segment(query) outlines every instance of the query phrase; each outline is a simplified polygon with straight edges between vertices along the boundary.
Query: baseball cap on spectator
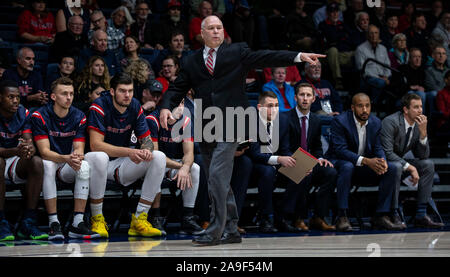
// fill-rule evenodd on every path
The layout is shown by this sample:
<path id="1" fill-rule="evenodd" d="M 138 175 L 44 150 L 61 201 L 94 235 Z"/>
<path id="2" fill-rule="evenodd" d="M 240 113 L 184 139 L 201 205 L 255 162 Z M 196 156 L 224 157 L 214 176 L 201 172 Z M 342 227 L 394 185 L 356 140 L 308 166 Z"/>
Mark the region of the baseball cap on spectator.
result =
<path id="1" fill-rule="evenodd" d="M 334 2 L 331 3 L 329 3 L 326 8 L 326 11 L 329 12 L 338 11 L 340 10 L 339 6 L 340 5 Z"/>
<path id="2" fill-rule="evenodd" d="M 181 5 L 181 3 L 179 1 L 175 0 L 170 0 L 168 3 L 168 8 L 170 9 L 172 7 L 176 7 L 176 6 L 180 7 Z"/>
<path id="3" fill-rule="evenodd" d="M 154 80 L 148 80 L 146 83 L 144 88 L 149 90 L 152 93 L 162 93 L 163 89 L 163 88 L 162 84 L 158 81 L 153 79 Z"/>

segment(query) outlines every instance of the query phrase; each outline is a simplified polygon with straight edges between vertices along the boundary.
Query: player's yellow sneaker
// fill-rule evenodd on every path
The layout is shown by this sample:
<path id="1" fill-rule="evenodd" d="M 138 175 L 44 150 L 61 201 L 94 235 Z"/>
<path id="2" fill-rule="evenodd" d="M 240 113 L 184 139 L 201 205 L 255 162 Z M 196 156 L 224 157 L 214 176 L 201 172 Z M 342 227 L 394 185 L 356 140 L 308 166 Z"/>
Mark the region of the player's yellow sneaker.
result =
<path id="1" fill-rule="evenodd" d="M 132 214 L 132 218 L 129 230 L 128 231 L 128 235 L 131 236 L 141 236 L 146 237 L 161 236 L 161 232 L 159 229 L 153 228 L 151 224 L 147 221 L 147 217 L 148 217 L 147 213 L 141 213 L 137 219 L 135 215 L 136 214 Z"/>
<path id="2" fill-rule="evenodd" d="M 109 229 L 103 215 L 101 214 L 94 216 L 91 217 L 91 231 L 98 233 L 103 238 L 108 238 L 109 236 L 108 232 L 107 230 Z"/>

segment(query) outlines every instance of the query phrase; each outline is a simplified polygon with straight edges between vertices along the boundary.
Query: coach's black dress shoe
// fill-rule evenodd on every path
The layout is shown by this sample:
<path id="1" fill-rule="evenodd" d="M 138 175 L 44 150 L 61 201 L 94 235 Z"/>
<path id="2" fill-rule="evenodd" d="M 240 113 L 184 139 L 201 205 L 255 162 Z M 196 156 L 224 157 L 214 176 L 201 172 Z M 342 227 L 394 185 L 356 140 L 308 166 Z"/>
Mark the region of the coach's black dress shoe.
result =
<path id="1" fill-rule="evenodd" d="M 242 242 L 242 237 L 241 239 L 240 233 L 224 233 L 220 241 L 222 245 L 223 244 L 240 243 Z"/>
<path id="2" fill-rule="evenodd" d="M 197 237 L 193 238 L 192 243 L 196 246 L 210 246 L 217 245 L 221 243 L 221 240 L 219 239 L 214 238 L 207 234 L 204 234 Z"/>

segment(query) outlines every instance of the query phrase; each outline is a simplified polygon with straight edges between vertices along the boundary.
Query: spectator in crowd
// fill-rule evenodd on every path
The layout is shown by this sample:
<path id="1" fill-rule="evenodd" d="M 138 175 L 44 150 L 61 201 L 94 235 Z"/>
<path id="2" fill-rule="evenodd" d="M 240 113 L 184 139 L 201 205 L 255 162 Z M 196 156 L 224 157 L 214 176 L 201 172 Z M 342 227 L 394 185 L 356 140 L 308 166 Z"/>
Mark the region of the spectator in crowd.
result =
<path id="1" fill-rule="evenodd" d="M 314 102 L 311 104 L 310 111 L 319 115 L 321 119 L 322 123 L 330 123 L 333 116 L 338 115 L 343 112 L 343 105 L 340 98 L 339 93 L 335 90 L 330 82 L 321 78 L 322 74 L 322 67 L 320 62 L 317 62 L 316 65 L 305 65 L 305 78 L 298 84 L 305 83 L 309 83 L 313 89 L 314 97 Z"/>
<path id="2" fill-rule="evenodd" d="M 57 212 L 57 192 L 56 177 L 67 183 L 74 183 L 74 213 L 73 220 L 68 229 L 68 236 L 73 239 L 91 239 L 100 238 L 99 234 L 90 230 L 84 220 L 85 208 L 89 194 L 89 187 L 97 182 L 101 182 L 100 176 L 107 170 L 99 167 L 99 161 L 108 157 L 103 153 L 91 153 L 84 154 L 85 140 L 86 116 L 78 109 L 72 106 L 74 91 L 72 80 L 62 77 L 52 84 L 51 98 L 53 101 L 37 110 L 32 115 L 32 128 L 33 136 L 42 159 L 44 170 L 42 192 L 48 216 L 50 230 L 48 240 L 64 240 L 63 235 Z"/>
<path id="3" fill-rule="evenodd" d="M 111 13 L 111 17 L 107 21 L 107 25 L 119 30 L 125 35 L 129 35 L 130 33 L 130 27 L 134 22 L 134 20 L 131 15 L 128 9 L 124 6 L 119 6 Z"/>
<path id="4" fill-rule="evenodd" d="M 17 21 L 18 29 L 18 34 L 20 38 L 25 42 L 30 43 L 38 43 L 51 44 L 53 43 L 56 32 L 55 20 L 53 14 L 46 9 L 46 0 L 31 0 L 31 9 L 24 10 L 19 16 Z"/>
<path id="5" fill-rule="evenodd" d="M 178 74 L 180 67 L 179 61 L 177 57 L 173 56 L 168 56 L 163 60 L 162 64 L 162 68 L 160 72 L 160 76 L 156 78 L 163 86 L 163 93 L 167 90 L 170 84 L 174 82 Z"/>
<path id="6" fill-rule="evenodd" d="M 253 48 L 254 35 L 255 31 L 255 21 L 252 13 L 251 13 L 249 4 L 244 1 L 235 1 L 232 11 L 229 18 L 229 26 L 231 30 L 231 35 L 234 42 L 246 42 L 250 48 Z"/>
<path id="7" fill-rule="evenodd" d="M 426 103 L 425 76 L 425 67 L 422 63 L 422 54 L 419 48 L 411 48 L 409 52 L 410 56 L 408 64 L 404 64 L 400 65 L 399 70 L 403 73 L 407 80 L 407 91 L 401 93 L 415 93 L 421 97 L 424 108 Z"/>
<path id="8" fill-rule="evenodd" d="M 89 45 L 88 40 L 86 33 L 83 33 L 83 25 L 85 24 L 80 16 L 74 15 L 68 19 L 68 29 L 62 32 L 58 32 L 55 37 L 55 40 L 49 51 L 49 62 L 58 62 L 64 56 L 70 55 L 76 57 L 80 54 L 81 50 Z"/>
<path id="9" fill-rule="evenodd" d="M 354 28 L 356 27 L 355 23 L 356 15 L 359 13 L 364 11 L 364 5 L 363 0 L 352 0 L 350 1 L 351 5 L 343 12 L 343 22 L 350 26 L 348 27 Z"/>
<path id="10" fill-rule="evenodd" d="M 149 67 L 150 77 L 150 78 L 154 78 L 155 75 L 153 70 L 151 66 L 147 60 L 141 57 L 140 53 L 140 49 L 141 49 L 139 41 L 136 37 L 132 36 L 127 36 L 125 39 L 125 44 L 123 48 L 123 52 L 125 57 L 120 60 L 120 64 L 123 71 L 126 67 L 127 67 L 134 61 L 142 61 L 147 63 Z"/>
<path id="11" fill-rule="evenodd" d="M 399 17 L 399 24 L 398 29 L 399 27 L 399 32 L 403 32 L 410 28 L 412 24 L 412 18 L 414 13 L 416 13 L 416 7 L 414 2 L 406 1 L 402 3 L 401 11 L 401 15 Z"/>
<path id="12" fill-rule="evenodd" d="M 437 123 L 437 127 L 448 134 L 450 134 L 450 71 L 447 71 L 444 76 L 444 80 L 446 85 L 443 89 L 439 91 L 436 97 L 436 102 L 437 110 L 441 113 L 441 117 L 440 117 L 438 122 Z"/>
<path id="13" fill-rule="evenodd" d="M 104 31 L 107 35 L 107 49 L 117 52 L 124 44 L 124 38 L 125 36 L 123 32 L 116 28 L 111 26 L 107 26 L 106 19 L 102 11 L 96 9 L 91 15 L 91 20 L 93 27 L 88 33 L 88 37 L 90 41 L 93 39 L 94 32 L 98 30 Z"/>
<path id="14" fill-rule="evenodd" d="M 274 233 L 278 231 L 274 225 L 274 216 L 273 197 L 272 195 L 277 177 L 277 171 L 275 166 L 279 165 L 292 167 L 295 163 L 292 157 L 282 154 L 281 149 L 281 145 L 283 142 L 287 143 L 287 136 L 282 134 L 278 135 L 277 129 L 282 133 L 287 130 L 280 131 L 282 128 L 274 127 L 284 123 L 279 121 L 278 112 L 278 99 L 275 93 L 269 91 L 265 91 L 260 94 L 257 105 L 258 113 L 258 133 L 260 134 L 257 141 L 251 142 L 250 148 L 247 152 L 247 156 L 250 157 L 253 164 L 251 172 L 251 180 L 257 184 L 258 190 L 259 211 L 260 211 L 259 231 L 263 233 Z M 233 189 L 236 199 L 244 198 L 247 191 L 247 184 L 243 190 Z M 278 146 L 274 146 L 275 139 Z"/>
<path id="15" fill-rule="evenodd" d="M 298 82 L 301 80 L 301 76 L 298 70 L 297 66 L 293 65 L 294 66 L 290 66 L 286 67 L 286 76 L 285 83 L 286 81 L 289 85 L 293 86 Z M 264 68 L 263 70 L 265 82 L 270 82 L 272 79 L 272 68 Z"/>
<path id="16" fill-rule="evenodd" d="M 339 7 L 337 3 L 332 3 L 327 6 L 327 19 L 319 24 L 319 31 L 324 40 L 327 57 L 327 61 L 330 68 L 335 85 L 337 89 L 343 89 L 343 83 L 341 70 L 341 66 L 345 66 L 349 67 L 353 65 L 352 59 L 354 55 L 355 50 L 358 45 L 353 42 L 350 37 L 351 31 L 343 22 L 339 20 Z"/>
<path id="17" fill-rule="evenodd" d="M 385 49 L 390 49 L 393 47 L 392 42 L 393 37 L 397 34 L 400 33 L 398 29 L 398 16 L 394 13 L 389 13 L 386 17 L 386 24 L 380 28 L 380 33 L 381 43 L 387 48 Z"/>
<path id="18" fill-rule="evenodd" d="M 437 92 L 445 87 L 444 77 L 449 68 L 446 64 L 447 56 L 445 48 L 442 46 L 438 46 L 434 48 L 432 54 L 433 62 L 431 66 L 425 69 L 425 88 L 427 92 L 426 95 L 427 100 L 426 101 L 425 114 L 430 114 L 435 108 L 435 99 Z"/>
<path id="19" fill-rule="evenodd" d="M 89 102 L 91 95 L 94 90 L 100 86 L 105 90 L 109 90 L 110 88 L 109 84 L 111 78 L 107 67 L 103 58 L 99 56 L 92 56 L 88 61 L 86 65 L 82 70 L 76 79 L 75 85 L 74 106 L 83 111 L 89 110 Z"/>
<path id="20" fill-rule="evenodd" d="M 367 34 L 367 41 L 358 46 L 355 53 L 355 61 L 357 69 L 361 71 L 365 61 L 370 58 L 377 60 L 377 61 L 390 66 L 390 62 L 387 50 L 384 46 L 380 44 L 379 29 L 374 25 L 370 25 Z M 380 65 L 370 61 L 366 66 L 364 74 L 365 80 L 361 80 L 362 84 L 362 87 L 371 87 L 366 90 L 370 90 L 373 103 L 379 104 L 384 95 L 382 95 L 383 91 L 390 83 L 391 71 L 388 69 Z"/>
<path id="21" fill-rule="evenodd" d="M 299 184 L 288 179 L 287 187 L 282 202 L 282 213 L 284 221 L 281 222 L 281 229 L 285 231 L 297 230 L 306 231 L 310 228 L 323 231 L 334 231 L 336 226 L 330 226 L 324 219 L 329 213 L 329 203 L 336 184 L 337 173 L 332 163 L 324 158 L 321 140 L 321 135 L 322 129 L 319 117 L 310 112 L 310 108 L 315 99 L 313 88 L 309 83 L 298 84 L 296 88 L 295 100 L 297 104 L 295 108 L 287 112 L 282 120 L 287 120 L 287 133 L 289 138 L 288 147 L 288 156 L 292 156 L 300 147 L 318 159 L 318 163 Z M 306 225 L 304 221 L 308 218 L 308 194 L 314 184 L 318 189 L 315 194 L 314 207 L 314 215 L 309 221 L 309 228 Z M 289 223 L 289 219 L 296 219 L 297 215 L 298 217 L 293 226 Z M 299 211 L 295 208 L 299 206 Z"/>
<path id="22" fill-rule="evenodd" d="M 201 24 L 202 20 L 208 16 L 212 15 L 213 12 L 211 3 L 207 1 L 201 1 L 198 7 L 199 16 L 193 18 L 189 24 L 189 38 L 191 43 L 190 48 L 193 50 L 199 49 L 203 44 L 204 46 L 204 41 L 201 35 Z M 231 43 L 231 39 L 226 30 L 224 30 L 225 38 L 225 43 Z"/>
<path id="23" fill-rule="evenodd" d="M 272 69 L 272 80 L 264 85 L 262 88 L 262 91 L 271 91 L 276 94 L 278 99 L 279 107 L 280 112 L 285 112 L 295 107 L 295 95 L 294 88 L 286 82 L 286 67 L 276 67 Z"/>
<path id="24" fill-rule="evenodd" d="M 125 73 L 129 74 L 133 81 L 134 94 L 133 95 L 136 99 L 140 100 L 142 97 L 142 92 L 144 87 L 146 83 L 150 78 L 154 79 L 154 74 L 150 71 L 151 69 L 149 62 L 143 59 L 138 59 L 140 60 L 132 61 L 124 70 Z"/>
<path id="25" fill-rule="evenodd" d="M 69 8 L 67 5 L 67 1 L 64 1 L 64 8 L 58 10 L 56 16 L 56 32 L 58 33 L 66 31 L 68 27 L 70 18 L 76 15 L 81 17 L 83 24 L 82 29 L 82 33 L 87 36 L 88 32 L 90 28 L 91 21 L 90 20 L 90 11 L 87 7 L 86 0 L 80 0 L 81 7 L 74 6 Z"/>
<path id="26" fill-rule="evenodd" d="M 366 36 L 368 29 L 370 20 L 369 15 L 369 14 L 363 11 L 356 14 L 355 17 L 354 26 L 350 36 L 350 40 L 357 46 L 366 41 Z"/>
<path id="27" fill-rule="evenodd" d="M 183 115 L 184 103 L 183 100 L 178 108 L 178 112 L 174 113 L 174 118 L 176 121 L 169 125 L 171 129 L 160 128 L 159 117 L 159 107 L 145 118 L 150 131 L 155 150 L 160 150 L 166 154 L 166 165 L 165 172 L 170 180 L 176 181 L 176 187 L 182 191 L 183 205 L 181 227 L 180 234 L 199 235 L 205 231 L 196 223 L 194 215 L 194 208 L 200 181 L 200 166 L 194 162 L 194 137 L 191 118 Z M 159 201 L 155 200 L 151 210 L 159 209 Z M 178 128 L 177 137 L 174 136 L 172 130 Z M 161 230 L 163 226 L 159 226 L 152 223 L 154 227 Z M 157 214 L 152 214 L 152 218 L 157 217 L 158 211 Z"/>
<path id="28" fill-rule="evenodd" d="M 327 4 L 319 8 L 314 12 L 313 17 L 314 24 L 318 27 L 320 23 L 326 20 L 328 16 L 328 6 L 331 4 L 337 4 L 338 8 L 338 13 L 337 17 L 339 21 L 343 22 L 344 21 L 343 12 L 346 8 L 345 5 L 345 1 L 339 0 L 327 0 Z"/>
<path id="29" fill-rule="evenodd" d="M 62 77 L 66 77 L 74 81 L 75 79 L 75 58 L 72 56 L 65 56 L 60 59 L 60 60 L 58 64 L 58 70 L 51 75 L 47 72 L 46 85 L 46 91 L 50 91 L 51 85 L 55 80 Z"/>
<path id="30" fill-rule="evenodd" d="M 421 228 L 440 228 L 445 224 L 432 221 L 426 212 L 428 204 L 432 196 L 432 189 L 434 177 L 434 164 L 429 158 L 430 152 L 427 129 L 428 122 L 426 116 L 422 114 L 422 105 L 420 96 L 413 93 L 404 95 L 402 99 L 402 110 L 390 115 L 383 119 L 380 135 L 381 144 L 386 154 L 386 158 L 392 168 L 398 172 L 394 182 L 391 183 L 396 187 L 392 205 L 394 209 L 398 209 L 400 187 L 402 179 L 402 172 L 407 173 L 412 184 L 417 187 L 417 200 L 416 213 L 414 219 L 414 226 Z M 408 151 L 412 151 L 414 158 L 412 159 L 403 157 Z"/>
<path id="31" fill-rule="evenodd" d="M 337 231 L 345 232 L 352 231 L 352 227 L 348 219 L 347 213 L 348 209 L 348 199 L 352 182 L 356 182 L 359 184 L 378 184 L 378 198 L 375 215 L 372 219 L 372 227 L 393 230 L 398 230 L 403 229 L 402 225 L 392 222 L 389 216 L 394 212 L 391 208 L 391 202 L 394 196 L 395 181 L 399 179 L 401 174 L 394 165 L 388 162 L 380 142 L 379 136 L 381 129 L 381 120 L 371 113 L 371 105 L 369 96 L 363 93 L 357 93 L 352 99 L 351 110 L 334 117 L 331 127 L 331 137 L 327 156 L 334 165 L 338 172 L 337 185 L 338 218 L 336 224 Z"/>
<path id="32" fill-rule="evenodd" d="M 438 35 L 442 38 L 445 45 L 449 45 L 450 43 L 450 12 L 448 11 L 444 11 L 441 18 L 432 32 L 432 35 Z"/>
<path id="33" fill-rule="evenodd" d="M 388 53 L 391 65 L 392 68 L 397 69 L 402 65 L 408 64 L 410 55 L 408 50 L 407 47 L 407 41 L 406 36 L 402 33 L 400 33 L 395 35 L 392 41 L 393 48 L 389 50 L 389 53 Z"/>
<path id="34" fill-rule="evenodd" d="M 443 8 L 443 1 L 441 0 L 433 0 L 431 4 L 431 10 L 426 14 L 427 28 L 428 32 L 431 32 L 436 27 L 438 23 L 443 17 L 445 12 Z"/>
<path id="35" fill-rule="evenodd" d="M 103 201 L 107 180 L 115 181 L 124 186 L 128 186 L 144 176 L 141 195 L 135 211 L 132 215 L 131 223 L 128 232 L 128 236 L 138 236 L 149 237 L 162 235 L 161 231 L 153 227 L 148 221 L 148 214 L 156 195 L 160 192 L 166 164 L 166 157 L 164 153 L 155 150 L 150 135 L 143 110 L 140 105 L 138 100 L 133 97 L 133 81 L 130 76 L 124 73 L 120 73 L 112 78 L 110 93 L 95 100 L 90 108 L 88 123 L 91 150 L 105 152 L 111 159 L 106 158 L 100 166 L 106 165 L 102 180 L 91 186 L 90 194 L 91 220 L 92 230 L 97 232 L 104 237 L 108 237 L 107 225 L 103 213 Z M 133 130 L 141 148 L 130 148 L 131 138 Z M 130 128 L 126 126 L 134 126 Z"/>
<path id="36" fill-rule="evenodd" d="M 208 0 L 208 1 L 211 5 L 212 14 L 217 15 L 220 19 L 225 13 L 226 9 L 225 4 L 226 6 L 225 1 L 217 0 Z M 191 11 L 195 12 L 194 13 L 194 16 L 200 15 L 200 13 L 198 10 L 199 5 L 204 1 L 202 0 L 192 0 L 190 1 L 190 5 Z"/>
<path id="37" fill-rule="evenodd" d="M 108 37 L 107 33 L 102 30 L 96 30 L 92 36 L 91 43 L 91 47 L 85 48 L 80 52 L 80 56 L 78 57 L 77 66 L 76 65 L 77 70 L 81 70 L 89 59 L 93 56 L 98 56 L 102 57 L 105 61 L 110 75 L 113 76 L 121 70 L 118 60 L 115 53 L 111 50 L 108 49 Z"/>
<path id="38" fill-rule="evenodd" d="M 425 16 L 422 12 L 416 12 L 412 17 L 411 23 L 411 27 L 405 31 L 407 39 L 407 44 L 409 48 L 415 47 L 421 49 L 422 53 L 429 53 L 428 42 L 430 35 L 426 28 L 427 24 Z"/>
<path id="39" fill-rule="evenodd" d="M 369 8 L 369 13 L 371 20 L 371 24 L 373 24 L 379 28 L 381 31 L 386 25 L 387 20 L 386 7 L 386 1 L 384 0 L 380 0 L 380 7 L 376 6 L 370 9 Z"/>
<path id="40" fill-rule="evenodd" d="M 151 12 L 148 4 L 144 1 L 139 1 L 136 5 L 135 12 L 136 10 L 136 21 L 131 25 L 130 30 L 130 34 L 134 36 L 139 39 L 140 44 L 145 48 L 149 48 L 153 49 L 155 46 L 150 44 L 152 40 L 152 35 L 153 30 L 151 28 L 152 21 L 147 17 Z"/>
<path id="41" fill-rule="evenodd" d="M 161 100 L 163 87 L 161 83 L 156 80 L 152 79 L 147 81 L 142 92 L 142 97 L 143 98 L 139 99 L 141 103 L 145 114 L 148 115 L 154 110 Z"/>
<path id="42" fill-rule="evenodd" d="M 17 82 L 20 94 L 20 103 L 29 109 L 39 107 L 46 104 L 49 100 L 48 95 L 44 90 L 43 78 L 40 73 L 34 68 L 35 62 L 35 55 L 32 49 L 24 47 L 18 50 L 16 59 L 17 63 L 17 67 L 8 69 L 3 73 L 2 80 L 12 80 Z"/>
<path id="43" fill-rule="evenodd" d="M 176 31 L 171 35 L 171 39 L 169 42 L 169 47 L 161 51 L 156 59 L 153 64 L 154 64 L 154 68 L 155 72 L 160 72 L 161 70 L 162 61 L 167 57 L 170 56 L 176 56 L 178 59 L 180 64 L 183 64 L 184 59 L 190 54 L 193 52 L 186 50 L 185 49 L 185 38 L 183 34 L 180 32 Z"/>
<path id="44" fill-rule="evenodd" d="M 168 48 L 172 38 L 172 34 L 176 32 L 183 34 L 183 38 L 187 38 L 189 33 L 188 28 L 189 24 L 181 16 L 181 3 L 177 0 L 172 0 L 168 2 L 168 13 L 160 18 L 159 22 L 155 22 L 152 26 L 152 30 L 159 30 L 152 35 L 153 40 L 152 44 L 157 49 L 161 50 L 165 48 Z"/>
<path id="45" fill-rule="evenodd" d="M 305 0 L 295 0 L 295 8 L 293 12 L 288 15 L 287 20 L 287 24 L 288 42 L 292 50 L 297 51 L 311 51 L 313 46 L 317 46 L 317 39 L 318 39 L 316 27 L 311 16 L 307 14 L 304 8 L 305 4 Z"/>
<path id="46" fill-rule="evenodd" d="M 6 218 L 4 210 L 6 185 L 5 179 L 15 184 L 22 184 L 22 191 L 26 206 L 26 210 L 20 223 L 18 231 L 19 237 L 26 239 L 39 240 L 48 238 L 47 234 L 39 230 L 37 226 L 38 213 L 37 209 L 42 187 L 42 180 L 43 172 L 42 159 L 36 155 L 36 149 L 32 140 L 32 134 L 30 120 L 31 115 L 27 109 L 20 105 L 20 96 L 18 87 L 16 82 L 9 80 L 5 80 L 0 83 L 0 129 L 2 136 L 0 136 L 0 172 L 3 176 L 0 179 L 0 242 L 14 240 L 15 237 Z"/>

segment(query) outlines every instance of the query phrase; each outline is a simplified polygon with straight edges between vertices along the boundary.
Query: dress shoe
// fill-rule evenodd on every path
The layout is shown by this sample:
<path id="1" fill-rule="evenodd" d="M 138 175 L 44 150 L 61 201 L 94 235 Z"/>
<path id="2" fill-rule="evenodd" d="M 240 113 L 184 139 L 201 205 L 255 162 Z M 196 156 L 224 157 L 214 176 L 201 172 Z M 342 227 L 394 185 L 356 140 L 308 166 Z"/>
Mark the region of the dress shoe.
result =
<path id="1" fill-rule="evenodd" d="M 274 227 L 273 220 L 267 219 L 263 219 L 260 221 L 259 230 L 262 233 L 275 233 L 279 231 Z"/>
<path id="2" fill-rule="evenodd" d="M 390 217 L 391 221 L 394 225 L 396 225 L 400 226 L 402 230 L 405 230 L 407 227 L 405 223 L 403 222 L 402 221 L 399 215 L 397 214 L 394 215 Z"/>
<path id="3" fill-rule="evenodd" d="M 181 234 L 200 235 L 204 233 L 205 231 L 204 229 L 199 226 L 196 222 L 194 218 L 194 216 L 183 216 L 183 218 L 181 224 L 181 228 L 180 232 Z"/>
<path id="4" fill-rule="evenodd" d="M 193 238 L 192 243 L 196 246 L 210 246 L 217 245 L 221 243 L 221 240 L 216 238 L 214 238 L 207 234 L 204 234 L 197 237 Z"/>
<path id="5" fill-rule="evenodd" d="M 375 229 L 390 230 L 394 230 L 398 231 L 399 230 L 403 230 L 403 228 L 399 225 L 392 223 L 388 216 L 377 216 L 372 219 L 372 228 Z"/>
<path id="6" fill-rule="evenodd" d="M 444 224 L 439 222 L 435 222 L 431 220 L 431 219 L 428 215 L 424 215 L 426 216 L 422 218 L 417 218 L 417 216 L 414 220 L 414 226 L 420 228 L 439 228 L 444 227 Z"/>
<path id="7" fill-rule="evenodd" d="M 280 223 L 279 224 L 279 230 L 283 232 L 297 233 L 301 232 L 301 230 L 297 228 L 292 225 L 292 221 L 284 219 L 281 219 Z"/>
<path id="8" fill-rule="evenodd" d="M 295 221 L 294 227 L 300 230 L 300 231 L 307 232 L 309 231 L 309 227 L 305 224 L 304 220 L 300 219 L 299 219 Z"/>
<path id="9" fill-rule="evenodd" d="M 242 241 L 242 239 L 239 233 L 224 233 L 220 241 L 221 244 L 241 243 Z"/>
<path id="10" fill-rule="evenodd" d="M 349 220 L 346 216 L 342 216 L 338 218 L 336 224 L 336 230 L 340 232 L 349 232 L 353 231 L 352 227 Z"/>
<path id="11" fill-rule="evenodd" d="M 309 220 L 309 228 L 312 229 L 324 231 L 335 231 L 336 229 L 336 227 L 332 225 L 328 225 L 325 221 L 319 217 L 314 217 Z"/>

